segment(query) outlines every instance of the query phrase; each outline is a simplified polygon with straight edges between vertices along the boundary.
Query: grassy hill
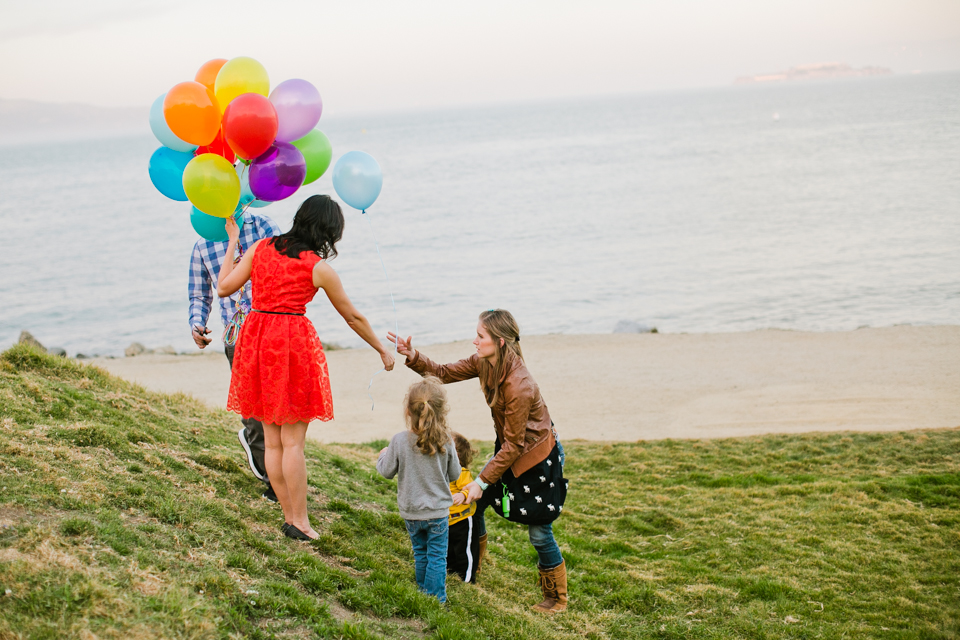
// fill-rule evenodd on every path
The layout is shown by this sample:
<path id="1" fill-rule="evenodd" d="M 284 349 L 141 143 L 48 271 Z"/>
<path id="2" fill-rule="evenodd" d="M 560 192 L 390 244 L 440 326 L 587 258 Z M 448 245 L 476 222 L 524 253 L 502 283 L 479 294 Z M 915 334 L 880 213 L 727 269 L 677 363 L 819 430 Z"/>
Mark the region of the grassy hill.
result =
<path id="1" fill-rule="evenodd" d="M 308 545 L 281 537 L 279 508 L 259 498 L 260 487 L 244 466 L 235 437 L 237 417 L 209 409 L 189 397 L 153 394 L 93 368 L 16 345 L 0 358 L 0 638 L 536 638 L 952 638 L 960 636 L 960 430 L 877 434 L 817 434 L 706 441 L 666 441 L 612 444 L 566 442 L 571 494 L 555 529 L 569 566 L 572 606 L 566 614 L 545 619 L 527 611 L 537 600 L 533 552 L 524 529 L 490 516 L 489 558 L 477 587 L 449 580 L 449 608 L 416 592 L 410 546 L 395 504 L 395 483 L 378 477 L 373 465 L 381 442 L 355 446 L 308 445 L 309 502 L 321 540 Z"/>

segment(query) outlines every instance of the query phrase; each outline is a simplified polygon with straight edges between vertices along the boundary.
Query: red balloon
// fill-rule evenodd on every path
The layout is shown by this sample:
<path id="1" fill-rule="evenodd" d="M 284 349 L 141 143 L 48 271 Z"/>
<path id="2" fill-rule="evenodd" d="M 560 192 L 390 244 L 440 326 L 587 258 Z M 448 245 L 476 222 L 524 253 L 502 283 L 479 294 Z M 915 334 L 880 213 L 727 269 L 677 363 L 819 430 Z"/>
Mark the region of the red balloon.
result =
<path id="1" fill-rule="evenodd" d="M 259 156 L 269 149 L 278 132 L 278 117 L 275 107 L 266 97 L 255 93 L 248 93 L 237 96 L 230 102 L 223 116 L 223 133 L 228 144 L 240 158 L 253 159 Z"/>
<path id="2" fill-rule="evenodd" d="M 215 140 L 208 145 L 199 147 L 193 154 L 197 156 L 207 153 L 212 153 L 224 157 L 228 162 L 233 163 L 236 161 L 236 155 L 224 139 L 222 127 Z"/>

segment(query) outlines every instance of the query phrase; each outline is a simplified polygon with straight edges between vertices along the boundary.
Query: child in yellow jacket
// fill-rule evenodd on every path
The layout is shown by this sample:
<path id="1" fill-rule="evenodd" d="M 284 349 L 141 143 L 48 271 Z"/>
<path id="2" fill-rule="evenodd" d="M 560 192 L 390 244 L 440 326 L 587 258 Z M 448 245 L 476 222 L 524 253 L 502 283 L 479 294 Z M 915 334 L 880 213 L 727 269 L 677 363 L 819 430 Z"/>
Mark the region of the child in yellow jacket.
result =
<path id="1" fill-rule="evenodd" d="M 476 512 L 476 503 L 466 504 L 467 492 L 466 488 L 473 480 L 469 467 L 476 452 L 466 438 L 460 434 L 453 431 L 452 435 L 462 470 L 457 480 L 450 483 L 450 490 L 453 495 L 454 504 L 449 508 L 449 538 L 447 560 L 447 573 L 456 573 L 466 582 L 474 582 L 479 556 L 479 538 L 474 527 L 474 516 Z"/>

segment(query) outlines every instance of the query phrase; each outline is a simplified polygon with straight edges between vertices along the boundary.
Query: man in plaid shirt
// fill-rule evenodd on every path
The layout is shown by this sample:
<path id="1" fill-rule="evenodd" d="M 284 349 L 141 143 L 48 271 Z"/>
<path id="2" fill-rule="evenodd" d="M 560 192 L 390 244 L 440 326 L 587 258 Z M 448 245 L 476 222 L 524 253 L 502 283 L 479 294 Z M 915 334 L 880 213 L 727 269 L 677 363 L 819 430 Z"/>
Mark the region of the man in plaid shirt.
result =
<path id="1" fill-rule="evenodd" d="M 225 257 L 228 241 L 218 242 L 201 239 L 195 244 L 191 260 L 188 287 L 190 303 L 189 318 L 193 338 L 199 349 L 204 349 L 211 341 L 207 325 L 221 265 Z M 238 436 L 253 474 L 268 485 L 263 497 L 274 502 L 278 501 L 266 474 L 264 460 L 264 440 L 262 423 L 252 418 L 242 419 L 244 427 L 239 430 Z M 239 251 L 245 251 L 258 240 L 279 235 L 279 227 L 270 218 L 247 209 L 240 235 Z M 250 287 L 246 286 L 234 296 L 220 298 L 221 317 L 225 328 L 236 312 L 241 306 L 247 313 L 251 308 Z M 225 352 L 232 369 L 234 346 L 225 346 Z M 230 259 L 238 259 L 237 255 Z"/>

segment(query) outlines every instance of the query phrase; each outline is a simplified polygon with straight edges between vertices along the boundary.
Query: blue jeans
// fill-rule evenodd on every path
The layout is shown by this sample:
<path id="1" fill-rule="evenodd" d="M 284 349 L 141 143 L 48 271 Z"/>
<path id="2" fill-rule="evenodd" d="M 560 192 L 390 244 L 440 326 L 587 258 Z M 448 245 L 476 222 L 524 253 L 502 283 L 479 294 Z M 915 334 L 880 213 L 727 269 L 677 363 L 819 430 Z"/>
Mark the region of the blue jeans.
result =
<path id="1" fill-rule="evenodd" d="M 556 567 L 563 563 L 563 558 L 552 531 L 552 522 L 544 525 L 528 525 L 529 540 L 537 552 L 538 556 L 538 564 L 540 568 L 549 569 Z M 476 513 L 477 535 L 482 537 L 486 532 L 484 513 L 489 504 L 489 499 L 486 494 L 477 501 L 478 508 Z M 565 456 L 562 445 L 557 441 L 562 466 L 565 460 Z"/>
<path id="2" fill-rule="evenodd" d="M 448 516 L 431 520 L 404 520 L 413 547 L 416 582 L 421 591 L 434 596 L 442 603 L 446 603 L 446 591 L 445 587 L 448 544 Z"/>

